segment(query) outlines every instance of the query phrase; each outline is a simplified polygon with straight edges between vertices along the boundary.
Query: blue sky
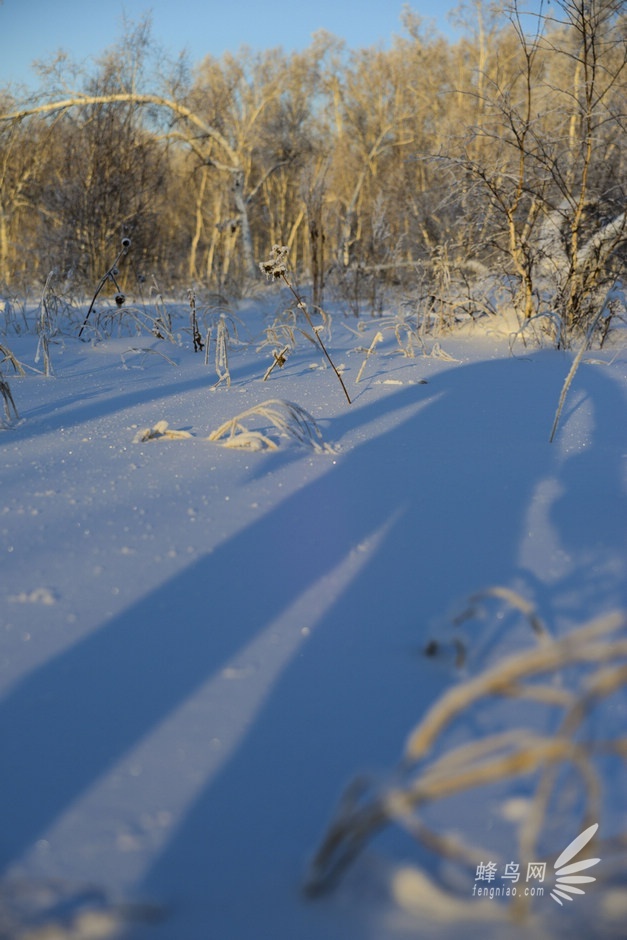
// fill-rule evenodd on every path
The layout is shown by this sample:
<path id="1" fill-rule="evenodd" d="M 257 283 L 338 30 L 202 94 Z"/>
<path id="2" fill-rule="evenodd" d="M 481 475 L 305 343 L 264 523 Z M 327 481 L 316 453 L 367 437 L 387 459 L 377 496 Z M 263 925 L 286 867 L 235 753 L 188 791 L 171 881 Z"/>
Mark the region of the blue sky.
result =
<path id="1" fill-rule="evenodd" d="M 307 47 L 313 32 L 322 28 L 346 40 L 349 49 L 382 43 L 387 45 L 393 35 L 403 34 L 400 19 L 404 0 L 288 0 L 271 2 L 260 0 L 5 0 L 0 5 L 0 87 L 12 82 L 34 85 L 38 79 L 30 67 L 32 60 L 50 58 L 61 47 L 80 60 L 101 52 L 119 37 L 123 12 L 133 21 L 152 10 L 154 36 L 171 54 L 187 48 L 193 61 L 198 61 L 208 53 L 219 55 L 226 51 L 236 51 L 243 43 L 260 50 L 281 45 L 286 51 Z M 448 30 L 447 12 L 457 6 L 457 0 L 413 0 L 412 9 L 425 19 L 432 20 L 441 31 Z"/>

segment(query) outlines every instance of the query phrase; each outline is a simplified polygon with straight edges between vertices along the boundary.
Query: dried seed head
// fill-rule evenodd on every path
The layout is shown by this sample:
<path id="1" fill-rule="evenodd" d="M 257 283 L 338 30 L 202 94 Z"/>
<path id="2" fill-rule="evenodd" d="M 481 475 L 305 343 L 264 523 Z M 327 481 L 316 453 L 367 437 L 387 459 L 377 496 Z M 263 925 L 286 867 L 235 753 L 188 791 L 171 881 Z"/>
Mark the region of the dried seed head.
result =
<path id="1" fill-rule="evenodd" d="M 115 296 L 115 301 L 118 307 L 120 307 L 124 304 L 126 299 L 124 294 L 122 293 L 117 293 Z"/>
<path id="2" fill-rule="evenodd" d="M 122 246 L 123 249 L 128 250 L 131 246 L 131 239 L 127 237 L 124 237 L 121 242 Z"/>
<path id="3" fill-rule="evenodd" d="M 287 257 L 289 249 L 285 246 L 273 245 L 269 259 L 259 264 L 260 269 L 269 277 L 278 278 L 285 276 L 287 269 Z"/>

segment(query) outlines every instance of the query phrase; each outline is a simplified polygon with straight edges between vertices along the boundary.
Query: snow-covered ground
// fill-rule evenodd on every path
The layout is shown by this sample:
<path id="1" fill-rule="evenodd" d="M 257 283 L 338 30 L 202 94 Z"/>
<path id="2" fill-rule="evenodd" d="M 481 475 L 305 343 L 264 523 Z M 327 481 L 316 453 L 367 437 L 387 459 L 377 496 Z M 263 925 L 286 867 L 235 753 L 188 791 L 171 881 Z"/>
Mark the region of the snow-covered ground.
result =
<path id="1" fill-rule="evenodd" d="M 535 643 L 524 616 L 494 598 L 460 628 L 453 623 L 475 593 L 498 584 L 526 599 L 556 636 L 627 604 L 627 349 L 619 344 L 587 355 L 574 378 L 554 443 L 547 439 L 572 354 L 517 344 L 511 356 L 507 330 L 493 323 L 426 341 L 425 355 L 401 356 L 390 328 L 355 383 L 364 355 L 382 322 L 368 319 L 360 336 L 356 321 L 336 313 L 326 342 L 354 401 L 350 407 L 320 352 L 301 335 L 286 364 L 263 382 L 273 347 L 258 348 L 280 300 L 243 302 L 238 344 L 230 349 L 231 386 L 217 382 L 212 358 L 193 351 L 183 304 L 175 345 L 145 333 L 83 342 L 60 331 L 49 345 L 55 376 L 15 376 L 3 365 L 21 419 L 0 432 L 0 761 L 0 937 L 14 940 L 107 937 L 159 940 L 384 940 L 412 937 L 624 936 L 626 916 L 624 869 L 608 861 L 586 894 L 561 908 L 544 896 L 532 908 L 544 926 L 521 928 L 497 922 L 503 904 L 472 897 L 473 871 L 463 875 L 397 826 L 388 826 L 355 860 L 336 890 L 312 900 L 301 891 L 306 870 L 346 784 L 362 771 L 384 780 L 397 764 L 409 733 L 441 694 L 498 660 Z M 525 780 L 474 790 L 434 814 L 432 826 L 516 859 L 513 822 L 525 808 Z M 277 450 L 228 449 L 206 439 L 222 422 L 268 399 L 295 402 L 315 419 L 329 448 L 318 451 L 279 435 L 258 417 L 246 425 L 275 438 Z M 601 803 L 599 834 L 610 840 L 627 829 L 627 773 L 617 763 Z M 580 795 L 570 793 L 544 840 L 544 852 L 553 858 L 584 826 Z M 26 366 L 36 367 L 37 335 L 11 332 L 0 338 Z M 481 711 L 456 731 L 457 742 L 479 738 L 490 719 Z M 135 441 L 162 420 L 190 438 Z M 626 726 L 625 693 L 612 698 L 613 721 Z M 464 664 L 454 638 L 464 629 Z"/>

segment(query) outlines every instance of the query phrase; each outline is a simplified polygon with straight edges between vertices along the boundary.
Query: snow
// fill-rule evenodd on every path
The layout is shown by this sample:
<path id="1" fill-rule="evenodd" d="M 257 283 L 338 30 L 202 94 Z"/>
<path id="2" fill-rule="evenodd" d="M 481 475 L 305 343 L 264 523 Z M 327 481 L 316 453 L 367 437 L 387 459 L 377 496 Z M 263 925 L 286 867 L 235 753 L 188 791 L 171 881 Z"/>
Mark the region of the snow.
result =
<path id="1" fill-rule="evenodd" d="M 589 353 L 574 378 L 554 444 L 547 441 L 571 354 L 516 345 L 494 322 L 427 341 L 426 355 L 401 356 L 390 330 L 355 380 L 379 324 L 367 318 L 361 340 L 337 312 L 325 341 L 354 399 L 350 408 L 331 369 L 304 338 L 264 384 L 272 349 L 258 350 L 269 306 L 260 299 L 241 304 L 239 342 L 230 351 L 231 387 L 218 379 L 178 320 L 176 346 L 144 333 L 79 341 L 68 331 L 51 337 L 52 375 L 13 376 L 3 365 L 21 419 L 0 432 L 2 585 L 0 595 L 0 862 L 0 938 L 114 937 L 189 940 L 288 940 L 393 940 L 413 936 L 531 936 L 503 919 L 502 905 L 444 891 L 435 856 L 391 826 L 356 861 L 336 891 L 312 901 L 301 891 L 307 867 L 345 785 L 363 770 L 383 779 L 398 763 L 408 733 L 440 694 L 461 678 L 532 642 L 527 626 L 502 604 L 467 632 L 467 662 L 456 668 L 453 620 L 477 592 L 497 584 L 519 592 L 557 635 L 627 604 L 626 348 Z M 312 415 L 331 449 L 317 453 L 253 418 L 247 427 L 274 436 L 276 451 L 227 449 L 206 439 L 220 424 L 268 399 L 294 402 Z M 515 847 L 496 798 L 474 794 L 448 808 L 450 824 L 485 845 L 497 831 L 506 855 Z M 549 935 L 583 936 L 598 912 L 592 889 L 564 912 L 544 898 Z M 604 815 L 610 836 L 627 825 L 625 767 Z M 35 366 L 37 335 L 7 334 L 5 343 L 26 366 Z M 607 936 L 617 936 L 626 910 L 619 893 L 604 893 Z M 575 811 L 552 845 L 556 854 L 579 830 Z M 526 804 L 523 791 L 509 789 L 503 802 L 514 819 Z M 140 440 L 142 429 L 165 427 L 189 437 Z M 482 717 L 462 733 L 479 735 Z M 423 655 L 430 640 L 437 655 Z"/>

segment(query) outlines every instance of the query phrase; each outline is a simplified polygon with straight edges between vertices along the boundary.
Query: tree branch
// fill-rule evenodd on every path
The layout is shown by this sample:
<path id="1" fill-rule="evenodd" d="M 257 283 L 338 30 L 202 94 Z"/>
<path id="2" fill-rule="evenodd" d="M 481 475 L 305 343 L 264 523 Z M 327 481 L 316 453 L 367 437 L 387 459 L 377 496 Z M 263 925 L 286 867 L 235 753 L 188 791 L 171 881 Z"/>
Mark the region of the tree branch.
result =
<path id="1" fill-rule="evenodd" d="M 217 129 L 207 124 L 192 110 L 175 100 L 152 94 L 140 94 L 129 92 L 121 92 L 107 95 L 88 95 L 78 94 L 62 100 L 50 102 L 0 115 L 0 122 L 19 121 L 31 116 L 49 114 L 75 107 L 83 107 L 100 104 L 128 103 L 144 106 L 152 105 L 168 109 L 174 114 L 188 121 L 218 145 L 229 159 L 231 166 L 224 167 L 234 172 L 239 169 L 239 161 L 235 152 L 226 139 Z"/>

